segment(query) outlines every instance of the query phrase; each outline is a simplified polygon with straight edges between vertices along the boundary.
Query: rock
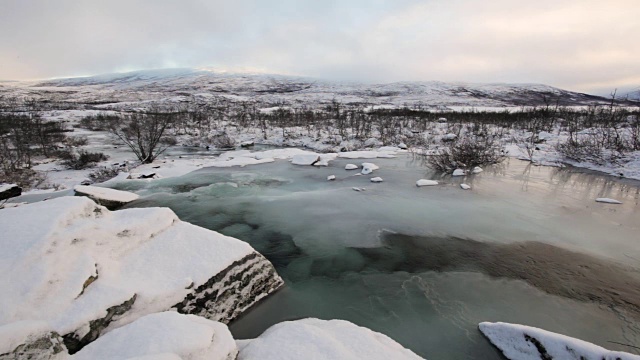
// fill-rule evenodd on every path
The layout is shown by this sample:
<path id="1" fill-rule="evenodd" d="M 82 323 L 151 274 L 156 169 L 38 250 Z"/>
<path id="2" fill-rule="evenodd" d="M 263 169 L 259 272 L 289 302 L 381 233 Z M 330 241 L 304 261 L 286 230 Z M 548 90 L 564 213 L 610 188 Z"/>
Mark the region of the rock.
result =
<path id="1" fill-rule="evenodd" d="M 15 184 L 0 184 L 0 200 L 5 200 L 14 197 L 20 196 L 22 192 L 22 188 Z"/>
<path id="2" fill-rule="evenodd" d="M 74 188 L 76 195 L 85 196 L 89 197 L 97 203 L 106 207 L 111 210 L 116 209 L 139 198 L 139 195 L 129 192 L 106 188 L 94 186 L 77 185 Z"/>
<path id="3" fill-rule="evenodd" d="M 467 184 L 460 184 L 460 186 L 463 190 L 467 190 L 471 189 L 471 186 Z"/>
<path id="4" fill-rule="evenodd" d="M 142 357 L 146 359 L 174 359 L 167 355 L 173 355 L 178 359 L 207 360 L 226 360 L 235 359 L 238 353 L 237 346 L 227 326 L 221 323 L 192 315 L 184 315 L 174 312 L 162 312 L 144 316 L 131 323 L 114 330 L 84 348 L 73 357 L 74 360 L 97 360 L 126 359 Z"/>
<path id="5" fill-rule="evenodd" d="M 366 175 L 371 173 L 375 170 L 379 169 L 380 168 L 376 165 L 372 163 L 362 163 L 362 169 L 361 174 Z"/>
<path id="6" fill-rule="evenodd" d="M 335 180 L 336 178 L 336 176 L 334 175 L 329 175 L 327 178 L 328 181 Z"/>
<path id="7" fill-rule="evenodd" d="M 443 117 L 440 118 L 436 121 L 439 123 L 446 123 L 447 121 L 447 119 Z"/>
<path id="8" fill-rule="evenodd" d="M 622 204 L 622 202 L 618 200 L 609 198 L 598 198 L 594 200 L 597 202 L 612 204 Z"/>
<path id="9" fill-rule="evenodd" d="M 398 143 L 398 148 L 402 149 L 403 150 L 409 149 L 408 148 L 408 146 L 404 143 L 400 143 L 399 145 Z"/>
<path id="10" fill-rule="evenodd" d="M 367 190 L 365 188 L 353 187 L 352 186 L 352 190 L 359 192 Z"/>
<path id="11" fill-rule="evenodd" d="M 21 321 L 0 326 L 0 360 L 42 360 L 59 359 L 61 360 L 67 356 L 67 351 L 62 338 L 57 332 L 51 331 L 46 323 L 34 321 Z"/>
<path id="12" fill-rule="evenodd" d="M 346 170 L 353 170 L 358 169 L 360 168 L 356 165 L 354 164 L 346 164 L 345 169 Z"/>
<path id="13" fill-rule="evenodd" d="M 140 179 L 152 179 L 156 177 L 156 173 L 154 172 L 149 172 L 145 173 L 139 174 L 137 178 Z"/>
<path id="14" fill-rule="evenodd" d="M 92 184 L 93 182 L 92 180 L 88 179 L 84 179 L 80 184 L 80 185 L 84 185 L 87 186 Z"/>
<path id="15" fill-rule="evenodd" d="M 350 359 L 384 360 L 389 359 L 407 359 L 416 360 L 421 358 L 385 335 L 343 320 L 322 320 L 309 318 L 293 321 L 287 321 L 272 326 L 257 338 L 253 340 L 241 341 L 240 348 L 239 360 L 280 360 L 317 359 L 333 359 L 337 360 Z"/>
<path id="16" fill-rule="evenodd" d="M 464 170 L 462 169 L 455 169 L 452 174 L 452 176 L 464 176 L 466 174 Z"/>
<path id="17" fill-rule="evenodd" d="M 375 138 L 368 138 L 364 143 L 364 147 L 372 148 L 376 147 L 380 147 L 383 146 L 383 142 Z"/>
<path id="18" fill-rule="evenodd" d="M 434 180 L 421 179 L 416 182 L 416 186 L 420 187 L 425 186 L 431 186 L 438 185 L 438 182 Z"/>
<path id="19" fill-rule="evenodd" d="M 483 172 L 483 169 L 480 167 L 477 166 L 472 169 L 472 173 L 475 174 L 482 172 Z"/>
<path id="20" fill-rule="evenodd" d="M 148 208 L 126 209 L 112 212 L 85 197 L 69 196 L 2 210 L 0 226 L 3 231 L 0 244 L 9 256 L 0 257 L 0 287 L 4 290 L 0 299 L 0 325 L 30 320 L 51 324 L 51 331 L 61 334 L 68 352 L 76 352 L 106 333 L 134 321 L 143 315 L 172 309 L 226 323 L 237 317 L 258 301 L 282 286 L 283 282 L 271 264 L 245 242 L 183 222 L 169 208 Z"/>
<path id="21" fill-rule="evenodd" d="M 376 183 L 384 182 L 382 181 L 384 180 L 380 177 L 373 177 L 375 178 L 371 178 L 370 181 Z"/>
<path id="22" fill-rule="evenodd" d="M 296 165 L 312 165 L 319 161 L 320 161 L 320 156 L 317 154 L 295 154 L 297 155 L 293 155 L 291 162 Z"/>
<path id="23" fill-rule="evenodd" d="M 450 134 L 447 134 L 442 137 L 442 141 L 445 142 L 449 142 L 454 141 L 457 137 L 457 135 L 452 133 L 448 133 Z"/>
<path id="24" fill-rule="evenodd" d="M 252 141 L 246 141 L 244 142 L 243 142 L 239 145 L 243 148 L 247 148 L 252 147 L 254 146 L 254 142 Z"/>

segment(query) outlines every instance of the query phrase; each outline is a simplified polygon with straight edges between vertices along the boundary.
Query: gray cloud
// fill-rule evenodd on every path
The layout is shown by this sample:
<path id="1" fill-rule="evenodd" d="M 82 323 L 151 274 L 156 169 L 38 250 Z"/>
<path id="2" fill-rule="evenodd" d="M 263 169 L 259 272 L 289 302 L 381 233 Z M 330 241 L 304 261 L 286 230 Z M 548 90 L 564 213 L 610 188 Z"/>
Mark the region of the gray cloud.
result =
<path id="1" fill-rule="evenodd" d="M 92 1 L 0 0 L 0 79 L 24 79 L 84 75 L 149 68 L 207 66 L 338 79 L 376 82 L 383 81 L 430 80 L 488 82 L 539 82 L 580 91 L 602 93 L 617 88 L 637 88 L 640 84 L 640 44 L 634 40 L 640 33 L 640 24 L 637 20 L 640 4 L 637 0 L 542 0 L 534 2 L 503 0 L 481 1 L 472 0 L 430 1 L 407 0 L 305 1 L 181 1 L 159 0 L 152 1 L 96 0 Z"/>

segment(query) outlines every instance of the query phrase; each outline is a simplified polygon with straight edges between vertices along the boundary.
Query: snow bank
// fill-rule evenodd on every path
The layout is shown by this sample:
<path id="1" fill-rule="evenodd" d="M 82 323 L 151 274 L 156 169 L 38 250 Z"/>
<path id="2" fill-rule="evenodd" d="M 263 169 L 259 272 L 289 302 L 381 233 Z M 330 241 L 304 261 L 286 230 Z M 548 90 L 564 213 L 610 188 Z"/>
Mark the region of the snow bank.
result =
<path id="1" fill-rule="evenodd" d="M 109 208 L 120 206 L 138 199 L 138 195 L 130 192 L 101 187 L 93 186 L 75 185 L 74 190 L 77 194 L 89 197 L 96 202 Z"/>
<path id="2" fill-rule="evenodd" d="M 372 163 L 362 163 L 362 169 L 361 174 L 366 175 L 371 173 L 375 170 L 379 169 L 380 168 L 376 165 Z"/>
<path id="3" fill-rule="evenodd" d="M 234 340 L 226 325 L 200 317 L 192 315 L 184 315 L 174 312 L 161 312 L 142 317 L 127 325 L 109 332 L 70 358 L 74 360 L 127 359 L 141 357 L 157 359 L 158 357 L 171 359 L 173 355 L 178 359 L 207 360 L 220 360 L 235 359 L 238 351 Z"/>
<path id="4" fill-rule="evenodd" d="M 364 159 L 387 158 L 395 158 L 395 151 L 352 151 L 348 152 L 342 152 L 338 153 L 338 157 L 342 158 L 351 159 Z"/>
<path id="5" fill-rule="evenodd" d="M 596 198 L 595 201 L 597 202 L 613 204 L 622 204 L 622 202 L 618 200 L 609 198 Z"/>
<path id="6" fill-rule="evenodd" d="M 334 360 L 363 359 L 373 360 L 400 359 L 422 359 L 411 351 L 405 348 L 387 336 L 342 320 L 322 320 L 310 318 L 294 321 L 282 322 L 271 327 L 257 338 L 243 343 L 237 360 L 267 360 L 330 359 Z"/>
<path id="7" fill-rule="evenodd" d="M 0 254 L 0 326 L 21 321 L 41 321 L 79 347 L 94 340 L 103 332 L 130 322 L 143 315 L 176 307 L 180 312 L 196 314 L 227 323 L 259 300 L 283 284 L 271 264 L 244 242 L 182 221 L 168 208 L 128 209 L 112 212 L 85 197 L 62 197 L 46 201 L 2 210 L 0 224 L 3 234 L 0 240 L 3 250 Z"/>
<path id="8" fill-rule="evenodd" d="M 480 330 L 508 359 L 519 360 L 560 359 L 573 360 L 607 360 L 611 359 L 628 360 L 640 360 L 640 356 L 630 354 L 622 352 L 614 352 L 584 341 L 536 328 L 516 324 L 483 322 L 478 325 Z"/>
<path id="9" fill-rule="evenodd" d="M 311 154 L 297 154 L 293 156 L 291 162 L 295 165 L 313 165 L 320 160 L 320 156 L 317 154 L 313 153 Z"/>
<path id="10" fill-rule="evenodd" d="M 434 180 L 421 179 L 416 182 L 416 186 L 420 187 L 425 186 L 431 186 L 438 185 L 438 182 Z"/>

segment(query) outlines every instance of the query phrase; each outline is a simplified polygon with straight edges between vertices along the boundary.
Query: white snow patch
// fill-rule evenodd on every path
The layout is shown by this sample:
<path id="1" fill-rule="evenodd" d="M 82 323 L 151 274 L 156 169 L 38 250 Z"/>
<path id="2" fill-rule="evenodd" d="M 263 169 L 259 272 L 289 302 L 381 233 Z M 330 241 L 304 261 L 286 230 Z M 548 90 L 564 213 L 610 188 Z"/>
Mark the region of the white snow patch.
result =
<path id="1" fill-rule="evenodd" d="M 226 325 L 194 315 L 185 315 L 174 312 L 161 312 L 142 317 L 131 323 L 107 333 L 72 356 L 72 360 L 126 359 L 143 357 L 149 359 L 166 358 L 171 359 L 174 355 L 179 359 L 206 360 L 223 360 L 234 359 L 238 352 L 235 342 Z"/>
<path id="2" fill-rule="evenodd" d="M 515 360 L 541 360 L 540 351 L 532 341 L 533 338 L 544 348 L 550 358 L 568 360 L 598 360 L 607 359 L 640 360 L 640 356 L 630 354 L 622 352 L 614 352 L 593 344 L 567 336 L 528 326 L 498 322 L 496 323 L 484 322 L 479 324 L 479 329 L 494 345 L 500 349 L 507 358 Z"/>
<path id="3" fill-rule="evenodd" d="M 112 201 L 122 203 L 127 203 L 135 200 L 139 198 L 138 195 L 130 192 L 94 186 L 75 185 L 74 191 L 87 196 L 98 201 L 103 200 Z"/>
<path id="4" fill-rule="evenodd" d="M 322 320 L 309 318 L 300 320 L 282 322 L 271 327 L 257 338 L 242 344 L 238 360 L 277 360 L 320 359 L 347 360 L 366 359 L 370 360 L 405 359 L 422 359 L 411 351 L 405 348 L 387 336 L 342 320 Z"/>
<path id="5" fill-rule="evenodd" d="M 438 185 L 438 181 L 433 180 L 421 179 L 416 182 L 416 186 L 420 187 L 425 186 L 431 186 Z"/>

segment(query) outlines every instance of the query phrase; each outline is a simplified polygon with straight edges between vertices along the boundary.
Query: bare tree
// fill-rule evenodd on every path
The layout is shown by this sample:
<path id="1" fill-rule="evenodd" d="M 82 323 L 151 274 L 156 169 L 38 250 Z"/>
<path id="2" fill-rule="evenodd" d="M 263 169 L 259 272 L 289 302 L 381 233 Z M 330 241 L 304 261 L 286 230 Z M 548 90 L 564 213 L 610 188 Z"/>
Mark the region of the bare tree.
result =
<path id="1" fill-rule="evenodd" d="M 174 139 L 167 136 L 167 129 L 175 122 L 175 114 L 170 112 L 163 112 L 155 110 L 147 113 L 135 113 L 127 115 L 116 120 L 112 120 L 109 125 L 109 131 L 123 141 L 134 153 L 139 160 L 144 163 L 150 163 L 154 160 L 172 144 L 175 143 Z"/>

